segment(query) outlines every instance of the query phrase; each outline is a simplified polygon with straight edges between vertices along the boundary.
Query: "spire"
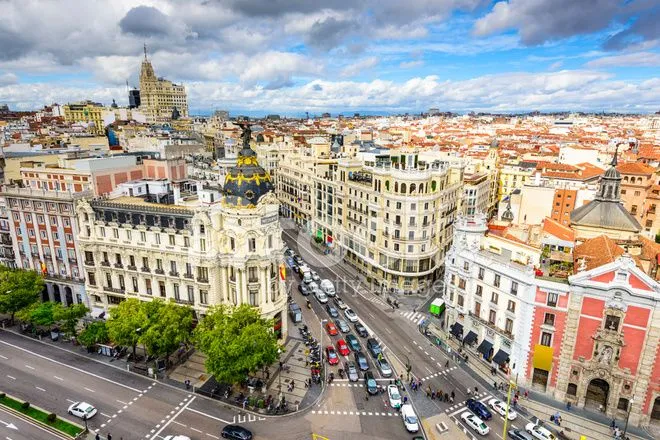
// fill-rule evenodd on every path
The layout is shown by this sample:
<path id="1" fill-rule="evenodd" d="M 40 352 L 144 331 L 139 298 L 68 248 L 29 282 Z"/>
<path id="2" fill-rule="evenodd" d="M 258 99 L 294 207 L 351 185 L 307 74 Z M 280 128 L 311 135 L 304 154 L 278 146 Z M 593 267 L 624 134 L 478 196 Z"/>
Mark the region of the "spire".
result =
<path id="1" fill-rule="evenodd" d="M 611 164 L 612 167 L 616 167 L 618 162 L 617 155 L 618 157 L 618 143 L 615 148 L 615 152 L 613 156 L 613 158 Z"/>
<path id="2" fill-rule="evenodd" d="M 144 50 L 144 56 L 146 62 L 147 59 L 147 50 L 146 41 L 143 46 Z"/>

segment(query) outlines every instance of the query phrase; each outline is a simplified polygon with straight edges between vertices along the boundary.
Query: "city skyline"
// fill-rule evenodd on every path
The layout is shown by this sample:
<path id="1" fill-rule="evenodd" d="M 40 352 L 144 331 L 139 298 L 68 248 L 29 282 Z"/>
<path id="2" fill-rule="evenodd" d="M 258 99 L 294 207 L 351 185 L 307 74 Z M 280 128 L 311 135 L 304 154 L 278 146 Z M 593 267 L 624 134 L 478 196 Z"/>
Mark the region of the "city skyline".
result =
<path id="1" fill-rule="evenodd" d="M 402 10 L 396 1 L 363 2 L 358 6 L 343 0 L 316 2 L 291 0 L 274 3 L 240 0 L 213 3 L 194 1 L 115 2 L 111 3 L 70 1 L 56 4 L 9 1 L 4 8 L 9 19 L 0 24 L 0 102 L 18 110 L 35 109 L 47 104 L 89 99 L 109 105 L 114 98 L 120 105 L 127 105 L 126 82 L 137 87 L 143 43 L 159 75 L 186 86 L 192 115 L 223 108 L 233 112 L 291 114 L 356 111 L 382 113 L 420 112 L 432 107 L 445 111 L 464 112 L 574 111 L 656 113 L 660 99 L 660 56 L 657 20 L 660 10 L 652 1 L 626 2 L 611 0 L 545 2 L 538 0 L 513 0 L 506 2 L 463 0 L 436 2 L 412 0 Z"/>

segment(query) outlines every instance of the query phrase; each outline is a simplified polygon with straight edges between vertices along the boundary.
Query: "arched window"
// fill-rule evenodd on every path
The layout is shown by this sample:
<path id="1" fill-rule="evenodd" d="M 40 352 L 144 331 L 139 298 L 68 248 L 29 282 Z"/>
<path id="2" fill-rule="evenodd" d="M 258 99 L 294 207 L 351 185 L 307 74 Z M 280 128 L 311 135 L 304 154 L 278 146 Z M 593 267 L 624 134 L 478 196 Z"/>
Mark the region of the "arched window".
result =
<path id="1" fill-rule="evenodd" d="M 410 194 L 414 194 L 416 190 L 416 186 L 413 182 L 413 184 L 411 184 L 410 189 Z"/>
<path id="2" fill-rule="evenodd" d="M 641 184 L 643 182 L 643 178 L 641 177 L 640 176 L 637 180 L 637 182 Z"/>
<path id="3" fill-rule="evenodd" d="M 394 188 L 394 192 L 397 193 L 398 193 L 398 182 L 395 182 Z"/>
<path id="4" fill-rule="evenodd" d="M 402 183 L 401 186 L 401 192 L 402 194 L 406 194 L 407 190 L 406 184 L 404 183 Z"/>
<path id="5" fill-rule="evenodd" d="M 629 180 L 628 176 L 625 176 L 623 180 L 624 182 L 628 182 Z"/>
<path id="6" fill-rule="evenodd" d="M 386 190 L 389 191 L 390 189 L 390 184 L 389 180 L 386 180 L 385 183 Z"/>
<path id="7" fill-rule="evenodd" d="M 431 183 L 431 191 L 434 192 L 436 191 L 437 187 L 437 183 L 434 179 Z"/>

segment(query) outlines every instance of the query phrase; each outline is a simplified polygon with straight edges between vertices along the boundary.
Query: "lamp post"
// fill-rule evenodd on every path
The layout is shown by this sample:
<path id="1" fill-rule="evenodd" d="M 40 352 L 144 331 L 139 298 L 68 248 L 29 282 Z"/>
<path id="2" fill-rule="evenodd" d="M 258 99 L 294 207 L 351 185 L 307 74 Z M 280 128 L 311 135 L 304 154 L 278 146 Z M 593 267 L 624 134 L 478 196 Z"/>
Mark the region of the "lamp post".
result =
<path id="1" fill-rule="evenodd" d="M 320 319 L 320 335 L 319 344 L 320 362 L 321 368 L 323 368 L 324 375 L 323 380 L 321 384 L 321 390 L 323 390 L 323 388 L 324 384 L 327 379 L 327 371 L 324 366 L 323 361 L 323 324 L 329 320 L 325 319 Z"/>
<path id="2" fill-rule="evenodd" d="M 280 395 L 279 397 L 281 398 L 281 392 L 282 394 L 281 385 L 281 376 L 282 370 L 281 366 L 282 364 L 280 359 L 279 363 L 280 367 L 278 373 L 278 387 Z M 282 351 L 279 347 L 277 351 L 278 355 L 278 359 L 280 358 Z"/>
<path id="3" fill-rule="evenodd" d="M 628 404 L 627 412 L 626 421 L 624 429 L 622 438 L 625 439 L 626 437 L 627 430 L 628 426 L 629 418 L 633 403 L 634 403 L 634 395 L 633 395 L 630 400 Z"/>

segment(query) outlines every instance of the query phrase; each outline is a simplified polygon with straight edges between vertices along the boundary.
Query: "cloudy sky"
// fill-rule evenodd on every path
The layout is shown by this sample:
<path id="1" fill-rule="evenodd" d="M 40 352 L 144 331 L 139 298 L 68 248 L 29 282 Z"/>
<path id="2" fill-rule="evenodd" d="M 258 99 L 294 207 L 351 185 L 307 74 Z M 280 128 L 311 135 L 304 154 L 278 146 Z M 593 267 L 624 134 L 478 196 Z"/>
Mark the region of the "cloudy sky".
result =
<path id="1" fill-rule="evenodd" d="M 64 103 L 84 99 L 127 104 L 126 83 L 136 85 L 145 42 L 157 74 L 186 85 L 192 112 L 204 113 L 215 109 L 290 114 L 350 111 L 413 112 L 435 107 L 451 111 L 586 110 L 599 111 L 658 112 L 660 105 L 660 0 L 150 0 L 0 0 L 0 102 L 19 109 L 34 109 L 53 102 Z"/>

